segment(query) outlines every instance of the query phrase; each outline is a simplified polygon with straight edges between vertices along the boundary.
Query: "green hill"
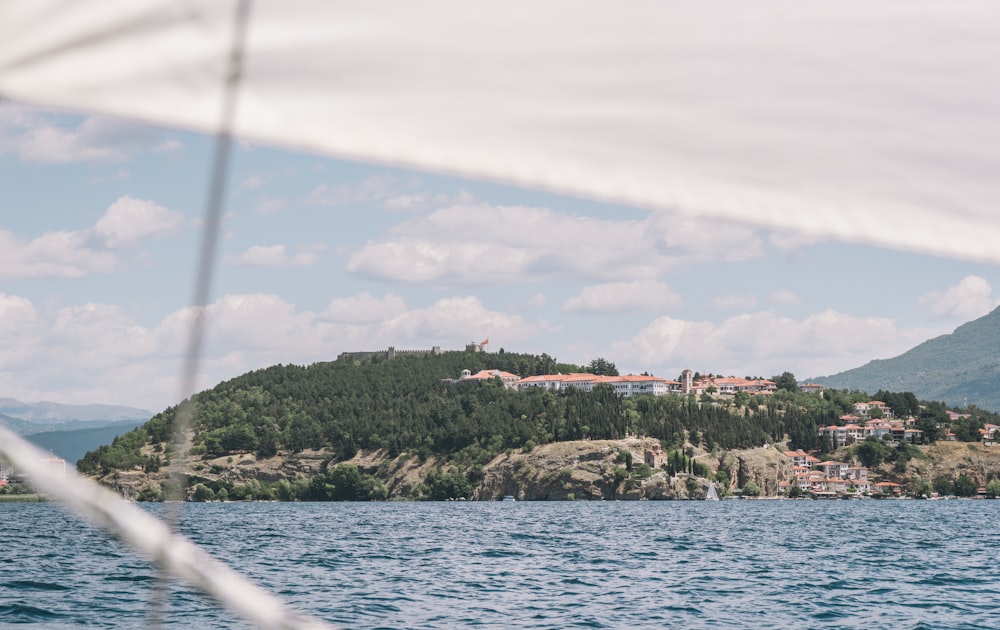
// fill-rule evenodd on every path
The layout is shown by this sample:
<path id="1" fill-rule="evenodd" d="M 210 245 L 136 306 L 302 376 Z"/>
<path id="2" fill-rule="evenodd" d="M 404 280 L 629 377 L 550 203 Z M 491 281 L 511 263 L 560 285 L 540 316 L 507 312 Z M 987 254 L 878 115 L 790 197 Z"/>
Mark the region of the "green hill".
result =
<path id="1" fill-rule="evenodd" d="M 187 477 L 187 499 L 369 500 L 390 498 L 441 499 L 473 496 L 475 487 L 489 495 L 508 494 L 514 486 L 529 488 L 531 497 L 560 496 L 565 493 L 618 498 L 655 472 L 676 482 L 680 475 L 707 477 L 716 468 L 697 458 L 711 456 L 718 466 L 737 473 L 740 488 L 753 478 L 728 455 L 739 450 L 758 450 L 767 443 L 822 452 L 832 446 L 819 438 L 818 426 L 834 423 L 867 394 L 830 389 L 819 395 L 781 389 L 770 396 L 636 396 L 622 399 L 606 384 L 588 392 L 573 388 L 557 393 L 534 387 L 522 392 L 505 388 L 501 380 L 455 381 L 462 371 L 503 370 L 523 377 L 583 368 L 558 364 L 552 357 L 510 353 L 448 352 L 442 354 L 350 356 L 308 366 L 279 365 L 242 375 L 194 396 L 196 411 L 190 450 L 177 455 L 168 435 L 177 408 L 166 409 L 141 427 L 83 455 L 76 466 L 122 494 L 140 500 L 161 500 L 167 480 L 162 465 L 175 459 Z M 914 394 L 879 393 L 898 415 L 920 412 L 919 427 L 933 440 L 940 422 L 948 423 L 943 403 L 927 403 L 922 411 Z M 983 422 L 998 422 L 994 414 L 982 412 L 952 429 L 974 441 Z M 561 452 L 556 443 L 577 445 L 532 471 L 524 454 Z M 660 445 L 662 460 L 655 469 L 634 456 L 645 457 L 640 443 Z M 566 486 L 576 473 L 586 487 Z M 587 469 L 579 458 L 600 462 Z"/>
<path id="2" fill-rule="evenodd" d="M 895 358 L 872 361 L 861 367 L 830 376 L 808 379 L 825 386 L 874 392 L 880 390 L 913 392 L 920 399 L 939 400 L 951 405 L 960 407 L 970 404 L 993 411 L 1000 411 L 1000 307 L 987 315 L 959 327 L 952 333 L 931 339 Z"/>
<path id="3" fill-rule="evenodd" d="M 614 440 L 633 433 L 659 439 L 666 446 L 681 447 L 686 440 L 724 449 L 755 447 L 790 435 L 798 446 L 809 448 L 817 443 L 816 420 L 830 421 L 843 411 L 817 396 L 809 399 L 822 408 L 807 414 L 798 407 L 784 408 L 780 398 L 743 401 L 740 406 L 701 404 L 682 396 L 621 398 L 609 387 L 598 387 L 592 393 L 573 389 L 559 394 L 536 388 L 520 392 L 504 388 L 500 381 L 454 383 L 462 370 L 500 369 L 522 376 L 553 373 L 557 365 L 551 357 L 509 353 L 448 352 L 438 355 L 354 359 L 346 355 L 335 361 L 307 366 L 279 365 L 243 375 L 196 395 L 197 416 L 191 454 L 204 460 L 246 453 L 260 459 L 318 450 L 329 453 L 332 461 L 346 461 L 360 451 L 383 451 L 391 459 L 404 454 L 423 460 L 430 457 L 473 474 L 494 457 L 512 449 L 530 449 L 545 443 L 590 439 Z M 101 475 L 113 470 L 158 469 L 168 456 L 169 425 L 177 410 L 170 407 L 139 428 L 85 455 L 78 464 L 80 471 Z"/>
<path id="4" fill-rule="evenodd" d="M 126 420 L 112 423 L 102 427 L 70 430 L 59 430 L 42 432 L 25 435 L 26 439 L 42 449 L 49 451 L 71 463 L 75 462 L 84 456 L 87 452 L 98 448 L 102 445 L 112 442 L 116 437 L 136 428 L 139 422 Z"/>

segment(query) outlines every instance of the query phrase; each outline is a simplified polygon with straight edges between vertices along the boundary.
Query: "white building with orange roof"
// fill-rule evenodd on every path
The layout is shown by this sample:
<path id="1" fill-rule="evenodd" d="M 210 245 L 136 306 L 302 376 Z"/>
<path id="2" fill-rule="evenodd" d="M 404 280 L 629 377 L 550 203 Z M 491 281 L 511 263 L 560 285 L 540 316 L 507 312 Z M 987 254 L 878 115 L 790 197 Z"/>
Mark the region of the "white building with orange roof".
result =
<path id="1" fill-rule="evenodd" d="M 866 434 L 865 428 L 857 424 L 852 423 L 844 426 L 847 438 L 847 443 L 851 443 L 861 441 L 865 438 Z"/>
<path id="2" fill-rule="evenodd" d="M 888 418 L 892 418 L 894 414 L 892 409 L 885 403 L 877 400 L 873 400 L 868 403 L 871 410 L 873 411 L 877 410 L 881 413 L 883 417 Z"/>
<path id="3" fill-rule="evenodd" d="M 513 388 L 515 384 L 522 379 L 518 375 L 504 371 L 495 369 L 493 370 L 481 370 L 474 374 L 469 370 L 463 370 L 458 380 L 461 382 L 479 382 L 491 380 L 498 377 L 502 382 L 505 388 Z"/>
<path id="4" fill-rule="evenodd" d="M 844 426 L 838 425 L 829 425 L 819 430 L 822 436 L 832 445 L 837 448 L 845 446 L 847 443 L 847 432 Z"/>
<path id="5" fill-rule="evenodd" d="M 880 440 L 886 435 L 890 433 L 892 426 L 890 422 L 886 420 L 870 420 L 865 426 L 866 433 L 865 437 L 872 436 Z"/>
<path id="6" fill-rule="evenodd" d="M 982 437 L 982 444 L 990 446 L 996 444 L 997 440 L 1000 435 L 997 431 L 1000 427 L 1000 426 L 986 423 L 979 431 Z"/>
<path id="7" fill-rule="evenodd" d="M 792 451 L 784 451 L 783 455 L 792 460 L 793 467 L 804 467 L 808 468 L 807 462 L 808 454 L 804 451 L 800 449 Z"/>
<path id="8" fill-rule="evenodd" d="M 598 385 L 606 385 L 612 388 L 619 396 L 626 397 L 643 394 L 659 396 L 680 392 L 681 386 L 679 382 L 648 375 L 608 376 L 603 376 L 586 373 L 573 373 L 569 374 L 544 375 L 528 377 L 518 381 L 513 385 L 518 391 L 532 387 L 540 387 L 552 391 L 564 391 L 569 388 L 573 388 L 583 391 L 592 391 Z"/>
<path id="9" fill-rule="evenodd" d="M 846 463 L 827 460 L 819 463 L 814 466 L 814 470 L 822 471 L 827 477 L 834 478 L 842 478 L 847 476 L 849 465 Z"/>
<path id="10" fill-rule="evenodd" d="M 863 480 L 867 481 L 868 477 L 868 469 L 863 466 L 849 466 L 847 470 L 845 477 L 851 480 Z"/>

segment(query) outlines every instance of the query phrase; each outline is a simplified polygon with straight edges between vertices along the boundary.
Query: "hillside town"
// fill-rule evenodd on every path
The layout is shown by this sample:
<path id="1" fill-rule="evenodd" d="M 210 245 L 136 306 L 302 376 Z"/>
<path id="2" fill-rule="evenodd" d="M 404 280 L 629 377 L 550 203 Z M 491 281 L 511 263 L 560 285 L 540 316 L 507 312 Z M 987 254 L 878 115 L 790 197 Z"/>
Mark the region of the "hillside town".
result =
<path id="1" fill-rule="evenodd" d="M 505 388 L 521 391 L 536 387 L 557 393 L 571 388 L 589 392 L 600 386 L 611 387 L 621 398 L 645 394 L 657 396 L 671 395 L 694 396 L 700 401 L 718 403 L 742 394 L 757 396 L 771 396 L 779 389 L 776 381 L 760 378 L 742 378 L 733 376 L 699 375 L 686 368 L 677 381 L 648 375 L 614 376 L 578 373 L 539 375 L 522 378 L 510 372 L 495 370 L 464 371 L 451 383 L 468 383 L 498 380 Z M 824 461 L 800 449 L 782 452 L 790 462 L 791 475 L 777 483 L 779 496 L 808 495 L 819 498 L 881 496 L 901 496 L 903 485 L 887 480 L 876 480 L 868 468 L 856 462 Z M 913 416 L 896 417 L 891 407 L 881 400 L 854 402 L 853 412 L 839 417 L 840 423 L 820 427 L 817 431 L 832 452 L 873 439 L 886 445 L 923 444 L 923 431 L 915 427 L 917 419 Z M 979 429 L 981 444 L 992 447 L 1000 437 L 1000 426 L 988 423 Z M 645 463 L 654 468 L 660 467 L 666 455 L 655 448 L 645 451 Z M 821 396 L 824 386 L 812 383 L 797 384 L 799 391 Z M 969 414 L 947 411 L 948 420 L 952 423 L 968 418 Z M 944 441 L 957 441 L 956 435 L 946 426 L 942 427 Z M 979 494 L 985 494 L 984 488 L 979 488 Z"/>

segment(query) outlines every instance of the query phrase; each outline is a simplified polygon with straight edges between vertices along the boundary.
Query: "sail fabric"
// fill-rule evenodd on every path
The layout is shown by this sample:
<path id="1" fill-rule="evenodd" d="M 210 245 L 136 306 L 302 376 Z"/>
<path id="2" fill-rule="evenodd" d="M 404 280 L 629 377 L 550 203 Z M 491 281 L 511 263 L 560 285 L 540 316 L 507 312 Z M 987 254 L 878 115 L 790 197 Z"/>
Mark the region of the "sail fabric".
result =
<path id="1" fill-rule="evenodd" d="M 701 2 L 556 0 L 489 3 L 437 0 L 410 3 L 379 0 L 258 0 L 252 5 L 233 131 L 245 139 L 345 158 L 502 182 L 635 206 L 742 222 L 779 230 L 972 260 L 1000 262 L 1000 62 L 1000 3 L 990 1 L 858 0 L 822 4 L 783 0 Z M 234 10 L 232 0 L 5 0 L 0 3 L 0 98 L 43 106 L 122 116 L 161 125 L 208 132 L 218 131 Z"/>

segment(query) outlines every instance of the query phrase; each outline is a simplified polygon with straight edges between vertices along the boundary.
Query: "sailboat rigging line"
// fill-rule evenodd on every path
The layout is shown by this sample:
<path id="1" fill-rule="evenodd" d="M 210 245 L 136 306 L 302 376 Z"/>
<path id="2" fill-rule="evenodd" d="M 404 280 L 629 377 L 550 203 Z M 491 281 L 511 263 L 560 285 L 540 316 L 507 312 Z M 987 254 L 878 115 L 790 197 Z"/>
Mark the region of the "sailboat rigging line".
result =
<path id="1" fill-rule="evenodd" d="M 239 616 L 259 627 L 279 630 L 329 628 L 326 624 L 293 613 L 279 598 L 251 582 L 224 563 L 216 559 L 182 535 L 174 532 L 163 522 L 145 510 L 120 498 L 117 494 L 78 474 L 55 469 L 46 461 L 50 456 L 5 427 L 0 426 L 0 453 L 9 459 L 19 473 L 30 479 L 35 489 L 59 501 L 61 505 L 108 531 L 172 575 L 199 589 Z"/>
<path id="2" fill-rule="evenodd" d="M 211 295 L 211 286 L 215 264 L 219 229 L 231 151 L 231 133 L 243 64 L 246 33 L 250 10 L 250 0 L 236 0 L 232 27 L 232 40 L 225 68 L 226 74 L 222 92 L 219 130 L 215 137 L 214 153 L 205 208 L 200 255 L 196 275 L 191 318 L 181 380 L 180 404 L 173 418 L 172 437 L 172 448 L 168 468 L 168 482 L 164 488 L 165 509 L 164 518 L 171 531 L 178 532 L 181 522 L 181 507 L 186 493 L 184 469 L 185 458 L 191 447 L 189 434 L 196 412 L 193 396 L 196 392 L 197 378 L 203 348 L 208 305 Z M 168 578 L 161 566 L 157 575 L 150 604 L 149 627 L 156 628 L 163 626 L 169 606 L 170 590 Z"/>
<path id="3" fill-rule="evenodd" d="M 0 424 L 0 452 L 37 490 L 83 518 L 106 530 L 155 563 L 160 573 L 150 605 L 149 626 L 160 626 L 169 596 L 168 575 L 181 580 L 207 594 L 235 614 L 257 627 L 278 630 L 295 630 L 331 627 L 323 622 L 303 616 L 290 610 L 281 599 L 258 586 L 196 545 L 177 531 L 180 521 L 180 503 L 168 502 L 164 507 L 165 519 L 161 520 L 94 481 L 73 472 L 53 469 L 46 461 L 49 455 Z M 202 242 L 193 303 L 194 316 L 190 326 L 182 377 L 182 401 L 175 418 L 170 474 L 172 481 L 181 478 L 182 455 L 194 414 L 193 397 L 202 350 L 206 313 L 215 261 L 222 203 L 229 164 L 232 126 L 251 0 L 236 0 L 233 40 L 229 55 L 221 111 L 222 123 L 217 137 L 202 235 Z M 182 491 L 180 484 L 166 484 L 175 487 Z"/>

